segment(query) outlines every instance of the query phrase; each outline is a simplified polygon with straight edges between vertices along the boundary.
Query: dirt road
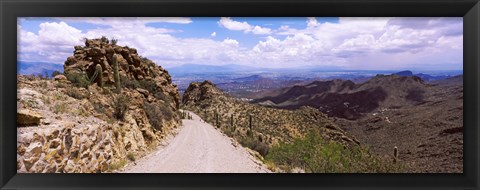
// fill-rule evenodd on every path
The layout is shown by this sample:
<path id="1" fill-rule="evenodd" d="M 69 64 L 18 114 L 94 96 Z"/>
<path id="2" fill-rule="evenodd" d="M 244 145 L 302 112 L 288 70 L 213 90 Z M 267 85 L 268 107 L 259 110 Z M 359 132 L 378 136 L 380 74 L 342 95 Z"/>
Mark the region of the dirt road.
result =
<path id="1" fill-rule="evenodd" d="M 245 148 L 235 144 L 230 138 L 218 131 L 211 125 L 203 122 L 200 117 L 190 112 L 194 120 L 183 120 L 183 126 L 178 133 L 170 142 L 167 146 L 159 148 L 154 152 L 136 161 L 136 165 L 128 166 L 120 171 L 126 173 L 249 173 L 270 172 L 268 169 L 252 156 L 248 152 Z"/>

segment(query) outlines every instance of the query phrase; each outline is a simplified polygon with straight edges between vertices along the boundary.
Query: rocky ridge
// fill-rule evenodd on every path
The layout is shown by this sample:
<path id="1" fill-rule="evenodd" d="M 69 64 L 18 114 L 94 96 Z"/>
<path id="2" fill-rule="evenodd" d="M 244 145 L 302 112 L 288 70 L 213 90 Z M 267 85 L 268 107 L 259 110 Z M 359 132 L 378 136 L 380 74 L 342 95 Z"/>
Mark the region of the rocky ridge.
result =
<path id="1" fill-rule="evenodd" d="M 117 46 L 115 42 L 104 38 L 99 39 L 85 39 L 85 46 L 75 46 L 74 55 L 68 58 L 65 62 L 63 75 L 58 75 L 51 79 L 17 75 L 17 123 L 18 127 L 17 148 L 17 173 L 49 173 L 53 172 L 66 173 L 112 172 L 141 157 L 158 145 L 167 136 L 173 133 L 180 124 L 180 118 L 178 113 L 179 101 L 178 91 L 167 71 L 146 58 L 140 57 L 134 48 Z M 116 88 L 115 72 L 119 75 L 120 89 Z M 115 63 L 118 67 L 116 72 Z"/>
<path id="2" fill-rule="evenodd" d="M 431 85 L 426 83 L 420 78 L 416 76 L 384 75 L 378 75 L 361 84 L 356 84 L 349 80 L 315 81 L 306 85 L 298 85 L 274 91 L 262 98 L 257 99 L 252 102 L 259 104 L 288 109 L 296 109 L 305 106 L 310 106 L 318 109 L 329 116 L 353 120 L 361 118 L 366 114 L 384 108 L 394 108 L 415 106 L 424 102 L 424 96 L 425 92 Z"/>

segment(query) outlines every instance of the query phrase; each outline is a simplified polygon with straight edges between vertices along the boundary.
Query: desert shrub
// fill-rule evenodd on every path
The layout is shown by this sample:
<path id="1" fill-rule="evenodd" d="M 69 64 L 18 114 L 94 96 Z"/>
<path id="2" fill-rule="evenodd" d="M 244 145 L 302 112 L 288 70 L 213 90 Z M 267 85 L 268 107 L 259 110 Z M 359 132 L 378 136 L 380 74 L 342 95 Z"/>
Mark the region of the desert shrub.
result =
<path id="1" fill-rule="evenodd" d="M 41 79 L 48 79 L 48 72 L 43 73 L 45 74 L 39 73 L 38 72 L 37 77 Z"/>
<path id="2" fill-rule="evenodd" d="M 141 88 L 146 90 L 153 94 L 158 99 L 162 99 L 162 100 L 166 99 L 165 97 L 161 97 L 162 95 L 164 96 L 162 92 L 158 90 L 158 89 L 155 82 L 154 81 L 146 80 L 137 80 L 133 79 L 133 80 L 130 79 L 125 76 L 120 76 L 122 83 L 123 87 L 129 88 L 132 89 Z M 157 93 L 162 93 L 161 95 Z"/>
<path id="3" fill-rule="evenodd" d="M 65 93 L 69 96 L 74 98 L 77 99 L 81 100 L 82 99 L 88 98 L 88 93 L 83 93 L 76 88 L 67 88 L 65 91 Z"/>
<path id="4" fill-rule="evenodd" d="M 119 169 L 123 167 L 127 164 L 127 161 L 124 159 L 114 162 L 110 163 L 108 167 L 108 171 L 113 171 Z"/>
<path id="5" fill-rule="evenodd" d="M 69 108 L 68 108 L 67 104 L 63 103 L 56 103 L 55 105 L 50 108 L 52 112 L 54 112 L 56 114 L 61 113 L 65 113 L 67 112 Z"/>
<path id="6" fill-rule="evenodd" d="M 82 87 L 86 88 L 88 87 L 90 83 L 88 79 L 88 77 L 85 73 L 79 72 L 68 72 L 70 73 L 66 73 L 66 75 L 65 75 L 68 80 L 72 82 L 72 84 L 78 87 Z"/>
<path id="7" fill-rule="evenodd" d="M 36 101 L 33 99 L 21 99 L 20 102 L 24 106 L 28 108 L 39 108 L 40 106 L 37 101 Z"/>
<path id="8" fill-rule="evenodd" d="M 113 45 L 117 45 L 118 39 L 112 38 L 111 41 L 112 46 Z"/>
<path id="9" fill-rule="evenodd" d="M 108 88 L 103 88 L 101 92 L 102 95 L 109 95 L 113 92 Z"/>
<path id="10" fill-rule="evenodd" d="M 127 158 L 131 161 L 135 161 L 136 160 L 135 156 L 132 152 L 128 152 L 130 153 L 127 153 Z"/>
<path id="11" fill-rule="evenodd" d="M 38 77 L 33 74 L 29 74 L 31 75 L 25 75 L 25 78 L 30 81 L 36 80 L 37 78 Z"/>
<path id="12" fill-rule="evenodd" d="M 108 38 L 104 36 L 101 37 L 101 42 L 105 43 L 106 44 L 110 43 L 109 42 Z"/>
<path id="13" fill-rule="evenodd" d="M 54 83 L 54 86 L 57 88 L 66 88 L 67 86 L 67 84 L 61 83 Z"/>
<path id="14" fill-rule="evenodd" d="M 93 109 L 98 113 L 102 113 L 103 115 L 106 111 L 105 106 L 103 104 L 99 103 L 92 103 Z"/>
<path id="15" fill-rule="evenodd" d="M 269 154 L 269 149 L 268 145 L 263 142 L 259 141 L 258 138 L 250 137 L 252 136 L 248 136 L 241 139 L 240 144 L 242 144 L 242 146 L 247 147 L 259 153 L 264 157 Z"/>
<path id="16" fill-rule="evenodd" d="M 146 100 L 144 103 L 144 109 L 147 115 L 149 121 L 153 128 L 157 130 L 161 130 L 162 128 L 162 120 L 169 120 L 173 119 L 174 114 L 167 104 L 153 103 L 148 103 Z"/>
<path id="17" fill-rule="evenodd" d="M 154 95 L 154 97 L 160 100 L 162 100 L 166 102 L 168 105 L 170 102 L 170 101 L 169 97 L 162 92 L 156 92 Z"/>
<path id="18" fill-rule="evenodd" d="M 59 71 L 56 70 L 52 72 L 51 76 L 52 78 L 58 75 L 63 74 Z"/>
<path id="19" fill-rule="evenodd" d="M 146 80 L 141 80 L 140 82 L 139 80 L 140 87 L 144 89 L 149 91 L 150 93 L 155 94 L 157 91 L 157 87 L 154 81 Z"/>
<path id="20" fill-rule="evenodd" d="M 114 99 L 112 107 L 114 108 L 114 115 L 116 119 L 123 120 L 126 112 L 130 103 L 130 101 L 129 97 L 122 94 L 121 94 L 114 98 Z"/>
<path id="21" fill-rule="evenodd" d="M 88 112 L 86 107 L 85 104 L 81 106 L 75 111 L 77 112 L 74 112 L 78 115 L 85 117 L 86 117 L 90 116 L 89 112 Z"/>
<path id="22" fill-rule="evenodd" d="M 150 60 L 148 58 L 141 56 L 139 56 L 142 61 L 145 62 L 149 62 Z"/>
<path id="23" fill-rule="evenodd" d="M 120 81 L 122 81 L 122 84 L 124 88 L 134 89 L 139 88 L 141 88 L 139 81 L 135 80 L 136 79 L 132 80 L 128 79 L 126 76 L 122 75 L 120 75 Z"/>
<path id="24" fill-rule="evenodd" d="M 42 88 L 42 90 L 46 90 L 48 88 L 48 84 L 47 81 L 42 80 L 40 83 L 40 85 Z"/>
<path id="25" fill-rule="evenodd" d="M 296 138 L 292 143 L 280 143 L 272 147 L 266 157 L 266 159 L 284 168 L 291 169 L 295 167 L 299 167 L 304 169 L 308 172 L 319 173 L 376 173 L 401 172 L 403 167 L 401 164 L 394 164 L 370 153 L 368 149 L 360 146 L 354 145 L 347 147 L 337 142 L 327 142 L 318 135 L 318 132 L 309 132 L 305 138 Z"/>
<path id="26" fill-rule="evenodd" d="M 40 97 L 42 101 L 44 104 L 49 105 L 52 103 L 49 96 L 42 95 L 41 97 Z"/>

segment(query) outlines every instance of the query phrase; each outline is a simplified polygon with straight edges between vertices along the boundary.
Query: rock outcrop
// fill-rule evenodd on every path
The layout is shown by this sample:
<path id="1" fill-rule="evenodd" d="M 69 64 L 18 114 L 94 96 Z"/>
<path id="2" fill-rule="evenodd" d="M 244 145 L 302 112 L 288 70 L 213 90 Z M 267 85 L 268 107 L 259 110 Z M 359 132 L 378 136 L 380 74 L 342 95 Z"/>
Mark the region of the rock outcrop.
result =
<path id="1" fill-rule="evenodd" d="M 110 43 L 107 38 L 100 39 L 87 39 L 84 46 L 76 46 L 73 56 L 67 58 L 64 65 L 65 71 L 62 75 L 58 75 L 52 79 L 43 79 L 36 77 L 17 75 L 17 92 L 18 126 L 29 125 L 29 127 L 17 127 L 18 136 L 17 141 L 17 173 L 76 173 L 113 172 L 138 158 L 143 156 L 158 145 L 180 125 L 180 117 L 178 113 L 179 101 L 178 89 L 171 81 L 171 77 L 168 72 L 146 58 L 141 58 L 133 48 L 123 47 Z M 115 84 L 112 57 L 117 57 L 118 71 L 121 85 L 118 91 Z"/>
<path id="2" fill-rule="evenodd" d="M 34 125 L 38 125 L 43 117 L 41 114 L 31 110 L 27 109 L 20 109 L 22 110 L 17 110 L 17 124 L 21 126 Z"/>
<path id="3" fill-rule="evenodd" d="M 176 85 L 172 83 L 171 77 L 167 71 L 152 61 L 146 58 L 140 56 L 135 48 L 131 48 L 127 46 L 123 47 L 110 43 L 108 39 L 85 39 L 85 46 L 75 46 L 74 55 L 67 58 L 64 65 L 64 72 L 67 77 L 77 73 L 86 74 L 89 80 L 95 73 L 97 64 L 102 67 L 102 73 L 92 82 L 96 83 L 100 82 L 100 77 L 107 87 L 115 85 L 113 63 L 113 56 L 115 56 L 118 62 L 118 70 L 122 85 L 127 85 L 131 82 L 138 82 L 142 81 L 151 83 L 150 90 L 159 90 L 168 97 L 173 98 L 170 102 L 175 109 L 177 109 L 179 105 L 179 99 L 180 97 Z"/>

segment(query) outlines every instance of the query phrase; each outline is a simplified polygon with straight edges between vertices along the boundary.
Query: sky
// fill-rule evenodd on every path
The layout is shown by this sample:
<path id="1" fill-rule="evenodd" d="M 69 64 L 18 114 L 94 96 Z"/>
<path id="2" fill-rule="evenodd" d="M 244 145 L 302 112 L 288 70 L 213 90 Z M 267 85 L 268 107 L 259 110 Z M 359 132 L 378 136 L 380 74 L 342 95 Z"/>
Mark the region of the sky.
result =
<path id="1" fill-rule="evenodd" d="M 83 38 L 98 38 L 102 36 L 118 39 L 118 45 L 136 48 L 141 56 L 149 58 L 162 67 L 169 68 L 186 64 L 197 64 L 218 65 L 235 64 L 271 68 L 336 68 L 348 70 L 463 70 L 463 17 L 423 17 L 419 18 L 403 17 L 392 18 L 324 17 L 276 17 L 272 18 L 254 17 L 144 17 L 112 18 L 89 17 L 43 18 L 18 18 L 18 42 L 17 51 L 18 61 L 29 62 L 45 62 L 63 64 L 67 57 L 72 56 L 75 45 L 84 45 Z"/>

